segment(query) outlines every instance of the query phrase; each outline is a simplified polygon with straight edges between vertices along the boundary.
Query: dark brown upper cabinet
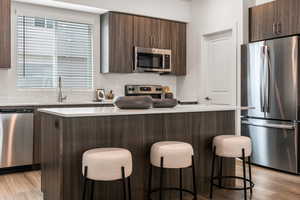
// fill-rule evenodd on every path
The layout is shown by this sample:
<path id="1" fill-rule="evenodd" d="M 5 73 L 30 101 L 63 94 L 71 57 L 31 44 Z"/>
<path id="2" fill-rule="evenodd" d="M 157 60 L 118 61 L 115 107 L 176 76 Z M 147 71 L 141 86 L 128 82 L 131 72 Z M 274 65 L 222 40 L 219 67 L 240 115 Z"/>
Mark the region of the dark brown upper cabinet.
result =
<path id="1" fill-rule="evenodd" d="M 134 19 L 134 42 L 135 46 L 149 48 L 170 49 L 172 48 L 171 42 L 172 38 L 171 37 L 172 29 L 172 25 L 178 22 L 174 22 L 167 20 L 152 18 L 140 16 L 135 16 Z"/>
<path id="2" fill-rule="evenodd" d="M 160 27 L 159 20 L 151 18 L 139 16 L 134 16 L 134 45 L 138 47 L 151 48 L 158 48 L 159 44 L 159 31 Z"/>
<path id="3" fill-rule="evenodd" d="M 153 47 L 157 45 L 154 44 L 154 37 L 156 37 L 156 32 L 158 31 L 159 27 L 159 25 L 156 20 L 146 17 L 134 16 L 134 46 L 148 48 L 155 48 Z"/>
<path id="4" fill-rule="evenodd" d="M 292 24 L 292 21 L 294 19 L 291 18 L 292 14 L 288 12 L 293 12 L 293 8 L 290 6 L 294 3 L 292 2 L 296 2 L 299 0 L 278 0 L 274 2 L 276 7 L 276 19 L 275 23 L 276 29 L 276 36 L 283 36 L 292 34 L 292 30 L 291 30 L 293 22 Z"/>
<path id="5" fill-rule="evenodd" d="M 0 3 L 0 68 L 10 68 L 11 64 L 11 0 L 1 0 Z"/>
<path id="6" fill-rule="evenodd" d="M 300 11 L 299 13 L 300 5 L 300 0 L 277 0 L 272 2 L 251 8 L 250 9 L 250 16 L 249 21 L 250 29 L 250 41 L 258 41 L 262 40 L 275 38 L 298 34 L 300 33 Z"/>
<path id="7" fill-rule="evenodd" d="M 158 48 L 163 49 L 171 49 L 172 47 L 172 39 L 171 34 L 173 30 L 173 24 L 177 24 L 177 22 L 174 22 L 166 20 L 159 20 L 160 25 L 159 32 L 158 44 Z"/>
<path id="8" fill-rule="evenodd" d="M 299 34 L 300 32 L 300 11 L 299 13 L 300 5 L 300 1 L 298 0 L 278 0 L 276 1 L 277 7 L 277 16 L 278 30 L 278 34 L 279 36 L 283 36 Z"/>
<path id="9" fill-rule="evenodd" d="M 171 39 L 172 61 L 172 74 L 179 75 L 177 76 L 186 75 L 186 57 L 187 59 L 186 52 L 186 46 L 187 46 L 186 42 L 187 38 L 186 33 L 186 25 L 185 23 L 181 23 L 173 22 L 172 25 L 171 32 L 170 37 L 171 35 Z"/>
<path id="10" fill-rule="evenodd" d="M 180 76 L 181 75 L 186 75 L 186 29 L 186 24 L 184 23 L 177 22 L 166 20 L 150 18 L 149 17 L 135 16 L 134 19 L 134 45 L 140 47 L 152 48 L 167 49 L 172 49 L 172 60 L 171 64 L 172 66 L 172 70 L 171 74 Z"/>
<path id="11" fill-rule="evenodd" d="M 272 3 L 269 3 L 254 7 L 249 9 L 249 23 L 250 29 L 249 27 L 250 33 L 249 32 L 250 40 L 251 41 L 257 41 L 272 38 L 276 36 L 275 30 L 276 26 L 275 27 L 276 15 L 276 9 L 275 2 L 270 2 Z"/>
<path id="12" fill-rule="evenodd" d="M 136 47 L 166 49 L 172 49 L 172 67 L 173 69 L 171 74 L 176 75 L 186 75 L 186 24 L 178 22 L 148 17 L 127 14 L 114 12 L 109 12 L 101 16 L 101 73 L 129 73 L 133 72 L 134 58 L 134 47 Z"/>
<path id="13" fill-rule="evenodd" d="M 133 31 L 133 16 L 125 14 L 112 12 L 109 12 L 101 15 L 101 73 L 129 73 L 133 72 L 133 59 L 134 45 L 133 40 L 134 36 Z"/>

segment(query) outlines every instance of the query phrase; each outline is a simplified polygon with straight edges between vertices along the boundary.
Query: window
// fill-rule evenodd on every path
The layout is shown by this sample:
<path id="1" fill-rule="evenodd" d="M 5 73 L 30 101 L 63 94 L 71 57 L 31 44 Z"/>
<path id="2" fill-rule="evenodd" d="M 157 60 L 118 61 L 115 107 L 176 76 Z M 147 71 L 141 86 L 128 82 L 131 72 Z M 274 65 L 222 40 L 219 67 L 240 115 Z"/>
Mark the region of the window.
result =
<path id="1" fill-rule="evenodd" d="M 58 85 L 58 78 L 61 76 L 63 80 L 63 87 L 67 88 L 88 89 L 93 87 L 92 45 L 92 26 L 88 24 L 62 21 L 50 19 L 25 16 L 18 16 L 17 21 L 17 87 L 22 88 L 56 88 Z"/>

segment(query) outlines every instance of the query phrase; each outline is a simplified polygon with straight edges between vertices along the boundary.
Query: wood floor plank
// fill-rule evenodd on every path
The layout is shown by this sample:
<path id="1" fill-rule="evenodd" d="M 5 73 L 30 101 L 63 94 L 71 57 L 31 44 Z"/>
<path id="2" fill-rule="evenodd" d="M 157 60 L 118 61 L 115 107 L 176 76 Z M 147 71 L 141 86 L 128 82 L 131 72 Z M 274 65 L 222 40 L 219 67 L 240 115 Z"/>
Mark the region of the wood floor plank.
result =
<path id="1" fill-rule="evenodd" d="M 255 166 L 253 166 L 253 178 L 255 185 L 253 196 L 248 195 L 249 199 L 254 200 L 300 200 L 300 176 L 292 175 L 274 171 Z M 20 173 L 5 175 L 0 176 L 0 200 L 42 200 L 43 196 L 40 190 L 40 171 L 33 171 L 32 172 Z M 214 196 L 214 200 L 239 200 L 243 199 L 243 192 L 239 191 L 229 191 L 225 190 L 215 189 Z M 242 175 L 242 169 L 240 161 L 237 161 L 236 173 L 240 176 Z M 208 197 L 199 197 L 200 200 L 208 200 Z M 241 182 L 237 180 L 237 185 L 243 186 Z M 191 197 L 186 197 L 185 200 L 191 200 Z"/>

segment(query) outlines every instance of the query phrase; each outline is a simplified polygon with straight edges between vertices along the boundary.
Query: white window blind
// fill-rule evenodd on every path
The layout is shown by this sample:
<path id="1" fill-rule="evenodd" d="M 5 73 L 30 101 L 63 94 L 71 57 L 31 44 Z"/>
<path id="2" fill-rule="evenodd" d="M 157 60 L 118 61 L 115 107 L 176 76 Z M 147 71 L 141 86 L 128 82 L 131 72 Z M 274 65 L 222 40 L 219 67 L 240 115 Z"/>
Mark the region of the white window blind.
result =
<path id="1" fill-rule="evenodd" d="M 68 88 L 88 89 L 93 87 L 92 44 L 92 26 L 88 24 L 70 22 L 27 16 L 18 16 L 17 21 L 17 87 L 22 88 L 56 88 L 58 85 L 58 77 L 61 76 L 63 81 L 63 87 Z"/>

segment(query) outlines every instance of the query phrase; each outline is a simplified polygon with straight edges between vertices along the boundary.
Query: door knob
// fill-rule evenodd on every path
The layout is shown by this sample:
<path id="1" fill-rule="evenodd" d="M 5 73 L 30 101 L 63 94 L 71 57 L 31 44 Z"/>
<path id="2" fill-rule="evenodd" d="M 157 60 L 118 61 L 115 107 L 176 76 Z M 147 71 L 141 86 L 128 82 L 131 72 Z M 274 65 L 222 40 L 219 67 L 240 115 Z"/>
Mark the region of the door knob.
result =
<path id="1" fill-rule="evenodd" d="M 205 97 L 205 100 L 209 101 L 212 100 L 210 97 Z"/>

